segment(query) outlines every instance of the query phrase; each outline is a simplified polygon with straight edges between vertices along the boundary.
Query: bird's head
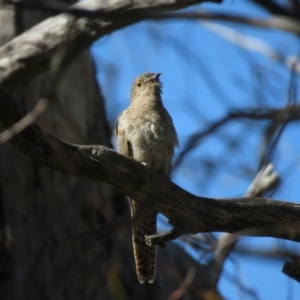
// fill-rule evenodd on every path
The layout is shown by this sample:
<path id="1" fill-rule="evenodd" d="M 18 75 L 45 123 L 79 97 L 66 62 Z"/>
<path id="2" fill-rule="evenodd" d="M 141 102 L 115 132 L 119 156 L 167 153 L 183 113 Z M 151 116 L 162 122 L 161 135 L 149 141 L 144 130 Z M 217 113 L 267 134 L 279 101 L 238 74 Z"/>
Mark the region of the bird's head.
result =
<path id="1" fill-rule="evenodd" d="M 131 102 L 138 101 L 161 101 L 162 85 L 159 79 L 161 73 L 152 73 L 148 72 L 140 75 L 135 78 L 132 84 L 131 91 Z"/>

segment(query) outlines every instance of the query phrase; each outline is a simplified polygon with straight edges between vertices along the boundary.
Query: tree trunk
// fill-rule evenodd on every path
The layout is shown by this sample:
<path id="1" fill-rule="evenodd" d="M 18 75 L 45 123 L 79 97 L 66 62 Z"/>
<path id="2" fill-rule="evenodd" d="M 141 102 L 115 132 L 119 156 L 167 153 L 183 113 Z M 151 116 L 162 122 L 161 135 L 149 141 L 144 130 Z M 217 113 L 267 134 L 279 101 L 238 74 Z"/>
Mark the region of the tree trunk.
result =
<path id="1" fill-rule="evenodd" d="M 100 299 L 108 299 L 108 290 L 106 284 L 106 277 L 113 246 L 113 234 L 104 242 L 91 248 L 89 252 L 79 255 L 87 237 L 98 231 L 116 214 L 112 199 L 118 199 L 120 195 L 110 186 L 97 182 L 89 182 L 62 174 L 38 165 L 24 157 L 9 145 L 5 144 L 0 147 L 1 229 L 2 236 L 1 259 L 1 278 L 0 299 L 46 299 L 46 295 L 52 299 L 88 299 L 92 297 Z M 96 144 L 110 145 L 111 132 L 106 119 L 103 99 L 96 84 L 94 67 L 87 49 L 74 60 L 60 82 L 59 93 L 59 100 L 71 118 L 75 121 L 89 142 Z M 0 40 L 2 45 L 17 34 L 25 30 L 47 17 L 46 13 L 16 10 L 13 5 L 7 5 L 0 10 Z M 50 75 L 46 72 L 27 82 L 24 77 L 24 85 L 11 91 L 24 109 L 28 111 L 45 95 Z M 57 108 L 53 107 L 48 110 L 38 123 L 44 129 L 65 140 L 82 143 L 76 129 L 69 125 Z M 56 285 L 56 279 L 75 254 L 81 259 L 68 267 L 58 285 Z"/>

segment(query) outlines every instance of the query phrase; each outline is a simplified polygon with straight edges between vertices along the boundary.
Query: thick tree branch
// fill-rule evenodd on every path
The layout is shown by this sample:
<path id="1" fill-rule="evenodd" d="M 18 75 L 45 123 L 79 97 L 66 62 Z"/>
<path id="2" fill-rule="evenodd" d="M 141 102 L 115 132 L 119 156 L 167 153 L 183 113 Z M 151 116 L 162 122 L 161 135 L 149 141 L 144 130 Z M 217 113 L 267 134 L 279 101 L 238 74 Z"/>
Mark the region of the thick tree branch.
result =
<path id="1" fill-rule="evenodd" d="M 68 9 L 63 9 L 60 5 L 57 7 L 50 5 L 48 10 L 53 11 L 62 10 L 66 12 L 57 16 L 47 19 L 14 39 L 0 48 L 0 83 L 7 88 L 12 88 L 16 85 L 24 82 L 24 79 L 29 79 L 40 72 L 48 68 L 53 53 L 66 42 L 76 42 L 76 47 L 73 48 L 74 54 L 78 54 L 81 50 L 87 47 L 96 40 L 116 30 L 146 19 L 189 19 L 220 20 L 270 28 L 275 28 L 295 33 L 300 35 L 299 22 L 293 18 L 275 17 L 267 19 L 261 19 L 245 17 L 230 14 L 202 12 L 178 14 L 162 14 L 161 12 L 181 9 L 186 7 L 204 2 L 221 2 L 221 0 L 156 0 L 147 2 L 138 0 L 132 1 L 107 1 L 87 0 L 78 3 L 72 6 Z"/>
<path id="2" fill-rule="evenodd" d="M 139 163 L 129 159 L 103 146 L 83 146 L 64 142 L 45 132 L 36 125 L 32 125 L 11 139 L 10 143 L 29 158 L 52 169 L 72 175 L 106 182 L 114 185 L 124 193 L 137 201 L 153 204 L 154 208 L 166 216 L 174 227 L 175 238 L 178 234 L 216 231 L 227 232 L 256 236 L 266 236 L 296 241 L 300 241 L 300 205 L 298 204 L 253 197 L 230 199 L 212 199 L 195 196 L 185 191 L 173 183 L 167 178 L 161 176 Z M 4 89 L 0 87 L 0 130 L 4 131 L 24 116 L 14 100 Z"/>
<path id="3" fill-rule="evenodd" d="M 42 71 L 47 69 L 53 53 L 67 41 L 76 41 L 76 46 L 73 53 L 78 53 L 99 38 L 116 30 L 137 22 L 143 18 L 132 18 L 129 16 L 121 18 L 91 19 L 83 17 L 78 18 L 73 14 L 67 13 L 63 13 L 57 16 L 49 18 L 30 29 L 9 42 L 0 48 L 0 84 L 11 90 L 15 85 L 22 83 Z M 111 1 L 85 0 L 70 7 L 70 11 L 100 11 L 106 14 L 132 10 L 136 12 L 141 11 L 166 11 L 180 9 L 193 5 L 204 2 L 204 0 L 158 0 L 145 2 L 137 0 Z"/>

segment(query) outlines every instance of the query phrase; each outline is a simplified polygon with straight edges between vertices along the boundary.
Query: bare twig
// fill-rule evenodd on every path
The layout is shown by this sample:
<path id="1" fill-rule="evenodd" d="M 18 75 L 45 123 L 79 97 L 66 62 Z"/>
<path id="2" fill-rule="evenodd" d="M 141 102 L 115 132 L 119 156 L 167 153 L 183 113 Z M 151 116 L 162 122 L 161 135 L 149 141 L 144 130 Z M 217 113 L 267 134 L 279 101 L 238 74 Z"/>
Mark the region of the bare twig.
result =
<path id="1" fill-rule="evenodd" d="M 263 166 L 269 163 L 278 143 L 279 139 L 289 122 L 289 115 L 284 116 L 279 116 L 273 120 L 267 132 L 265 147 L 261 161 L 260 165 Z M 296 95 L 296 88 L 297 84 L 296 79 L 296 70 L 298 63 L 296 59 L 291 67 L 291 77 L 288 91 L 288 95 L 285 107 L 285 110 L 295 105 L 297 93 Z"/>
<path id="2" fill-rule="evenodd" d="M 227 123 L 236 119 L 262 120 L 272 120 L 276 119 L 278 123 L 285 122 L 288 118 L 289 122 L 299 120 L 300 118 L 300 105 L 293 105 L 279 109 L 261 109 L 263 108 L 255 109 L 249 109 L 246 111 L 241 111 L 239 110 L 228 113 L 227 115 L 219 120 L 214 122 L 208 126 L 205 130 L 198 132 L 191 136 L 173 164 L 173 169 L 176 169 L 182 162 L 187 153 L 192 149 L 205 137 L 219 129 L 222 126 Z"/>
<path id="3" fill-rule="evenodd" d="M 223 267 L 223 265 L 226 259 L 235 246 L 240 236 L 236 234 L 225 233 L 218 239 L 216 250 L 209 264 L 210 276 L 207 276 L 207 285 L 212 288 L 215 288 L 219 280 Z M 246 197 L 260 196 L 261 195 L 272 188 L 272 187 L 278 183 L 280 179 L 278 175 L 274 170 L 273 165 L 269 164 L 269 165 L 262 169 L 257 175 L 250 186 L 246 194 Z"/>
<path id="4" fill-rule="evenodd" d="M 189 270 L 187 275 L 181 283 L 178 289 L 177 289 L 169 296 L 168 300 L 176 300 L 181 298 L 186 292 L 192 283 L 195 277 L 197 272 L 197 268 L 196 266 L 192 266 Z"/>
<path id="5" fill-rule="evenodd" d="M 4 143 L 8 141 L 15 135 L 19 133 L 29 126 L 37 120 L 39 116 L 41 116 L 48 106 L 48 100 L 44 98 L 43 97 L 38 103 L 28 114 L 9 128 L 2 132 L 0 136 L 0 144 Z"/>
<path id="6" fill-rule="evenodd" d="M 280 178 L 276 171 L 275 172 L 274 167 L 271 163 L 266 166 L 262 168 L 262 169 L 257 175 L 250 186 L 247 192 L 246 193 L 246 197 L 256 196 L 257 197 L 264 195 L 267 191 L 269 191 L 280 182 Z"/>
<path id="7" fill-rule="evenodd" d="M 272 48 L 267 42 L 254 36 L 251 36 L 244 33 L 239 32 L 236 28 L 230 28 L 232 27 L 210 22 L 202 22 L 203 26 L 220 36 L 231 43 L 235 44 L 242 48 L 246 49 L 247 51 L 251 51 L 258 52 L 264 55 L 270 59 L 276 62 L 280 63 L 284 65 L 289 69 L 294 69 L 296 73 L 300 73 L 300 65 L 298 61 L 296 56 L 286 56 L 281 53 L 276 49 Z"/>
<path id="8" fill-rule="evenodd" d="M 15 135 L 19 133 L 26 128 L 36 121 L 46 110 L 50 105 L 56 105 L 57 110 L 68 123 L 70 128 L 74 130 L 72 131 L 78 136 L 81 141 L 86 141 L 86 138 L 80 127 L 78 125 L 69 114 L 65 111 L 64 107 L 60 103 L 58 94 L 60 82 L 62 77 L 72 61 L 73 61 L 74 55 L 73 55 L 77 40 L 72 38 L 70 43 L 68 40 L 69 36 L 72 35 L 72 31 L 73 27 L 70 25 L 70 29 L 64 43 L 55 53 L 51 61 L 49 69 L 50 76 L 49 77 L 49 84 L 46 96 L 37 103 L 35 107 L 20 120 L 11 127 L 3 132 L 0 137 L 0 144 L 6 142 L 10 139 Z"/>

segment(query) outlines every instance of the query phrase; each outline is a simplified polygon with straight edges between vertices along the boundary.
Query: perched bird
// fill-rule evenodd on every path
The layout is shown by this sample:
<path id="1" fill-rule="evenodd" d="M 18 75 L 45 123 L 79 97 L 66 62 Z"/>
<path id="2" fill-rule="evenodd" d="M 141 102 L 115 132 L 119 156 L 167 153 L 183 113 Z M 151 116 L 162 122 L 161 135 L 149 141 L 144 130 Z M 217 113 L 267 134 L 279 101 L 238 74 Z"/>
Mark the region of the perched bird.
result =
<path id="1" fill-rule="evenodd" d="M 177 134 L 171 117 L 163 105 L 161 96 L 162 92 L 162 85 L 159 79 L 161 73 L 144 73 L 135 78 L 132 84 L 131 91 L 130 106 L 119 115 L 116 125 L 116 129 L 118 152 L 126 156 L 134 159 L 142 163 L 148 167 L 163 175 L 169 176 L 174 149 L 178 144 Z M 131 206 L 131 214 L 133 219 L 140 211 L 141 215 L 133 225 L 132 232 L 134 254 L 136 267 L 137 276 L 140 283 L 147 281 L 150 283 L 154 283 L 156 272 L 156 246 L 148 246 L 145 242 L 145 236 L 156 234 L 156 220 L 157 212 L 150 206 L 144 206 L 133 199 L 129 199 Z"/>

